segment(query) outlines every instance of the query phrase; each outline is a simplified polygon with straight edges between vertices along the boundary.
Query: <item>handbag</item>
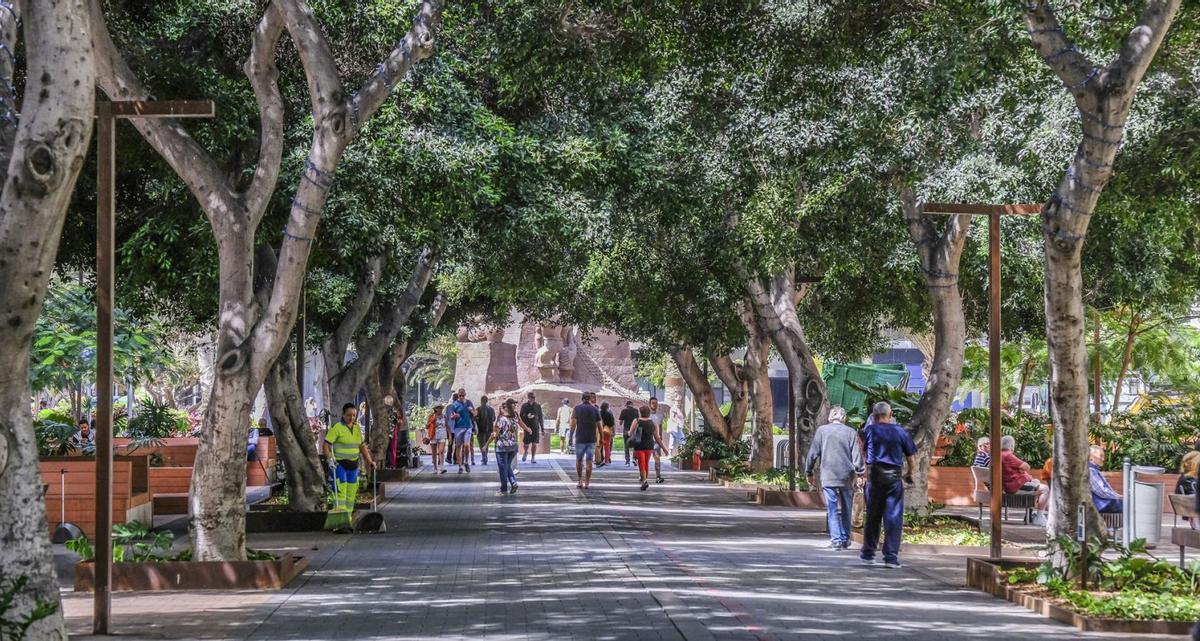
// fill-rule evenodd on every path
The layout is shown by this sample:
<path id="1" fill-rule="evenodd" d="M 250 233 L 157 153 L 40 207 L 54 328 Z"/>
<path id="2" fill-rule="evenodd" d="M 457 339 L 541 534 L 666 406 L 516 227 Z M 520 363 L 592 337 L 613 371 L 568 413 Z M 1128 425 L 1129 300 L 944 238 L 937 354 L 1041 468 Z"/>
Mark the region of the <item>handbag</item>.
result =
<path id="1" fill-rule="evenodd" d="M 852 499 L 851 524 L 853 528 L 863 528 L 865 521 L 865 498 L 863 489 L 861 485 L 856 484 L 856 488 Z"/>

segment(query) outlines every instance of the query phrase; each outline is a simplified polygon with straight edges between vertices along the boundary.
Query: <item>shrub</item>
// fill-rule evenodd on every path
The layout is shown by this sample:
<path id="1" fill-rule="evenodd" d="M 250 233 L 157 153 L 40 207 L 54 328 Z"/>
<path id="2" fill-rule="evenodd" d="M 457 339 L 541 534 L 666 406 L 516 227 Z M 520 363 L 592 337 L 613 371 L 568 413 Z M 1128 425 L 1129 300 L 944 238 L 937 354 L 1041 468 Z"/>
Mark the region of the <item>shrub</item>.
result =
<path id="1" fill-rule="evenodd" d="M 1191 405 L 1168 405 L 1164 403 L 1155 403 L 1139 413 L 1118 415 L 1107 425 L 1091 425 L 1092 438 L 1105 446 L 1105 457 L 1104 468 L 1109 469 L 1121 469 L 1124 458 L 1128 457 L 1137 465 L 1161 466 L 1169 471 L 1176 470 L 1183 455 L 1190 451 L 1200 431 L 1200 417 Z"/>
<path id="2" fill-rule="evenodd" d="M 1025 412 L 1018 412 L 1015 416 L 1001 415 L 1001 433 L 1013 436 L 1016 442 L 1015 454 L 1035 468 L 1041 467 L 1045 460 L 1051 457 L 1053 451 L 1051 425 L 1046 417 Z M 978 438 L 990 434 L 990 411 L 985 408 L 973 408 L 960 411 L 950 429 L 944 429 L 942 433 L 952 438 L 952 443 L 945 457 L 938 464 L 944 466 L 969 466 L 974 458 L 975 442 Z M 993 459 L 999 454 L 993 453 Z"/>
<path id="3" fill-rule="evenodd" d="M 33 421 L 35 436 L 39 457 L 65 456 L 77 449 L 71 442 L 71 438 L 78 430 L 68 416 L 66 421 L 59 421 L 54 418 L 44 418 L 40 416 Z M 88 443 L 82 453 L 89 454 L 94 453 L 94 446 Z"/>

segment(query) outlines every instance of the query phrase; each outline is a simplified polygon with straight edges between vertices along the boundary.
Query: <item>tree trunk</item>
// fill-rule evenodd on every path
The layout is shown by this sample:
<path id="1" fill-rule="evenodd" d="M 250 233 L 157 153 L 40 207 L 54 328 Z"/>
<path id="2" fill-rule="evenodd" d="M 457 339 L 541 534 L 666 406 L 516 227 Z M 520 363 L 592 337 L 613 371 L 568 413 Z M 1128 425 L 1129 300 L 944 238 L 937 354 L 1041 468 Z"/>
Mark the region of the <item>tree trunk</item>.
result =
<path id="1" fill-rule="evenodd" d="M 23 108 L 17 125 L 14 106 L 4 128 L 16 127 L 15 139 L 5 144 L 1 167 L 6 173 L 0 200 L 0 574 L 12 581 L 22 576 L 28 581 L 3 614 L 11 621 L 28 616 L 39 604 L 59 606 L 59 588 L 47 533 L 48 527 L 30 408 L 29 370 L 32 339 L 51 275 L 68 204 L 91 137 L 94 108 L 94 68 L 91 63 L 89 14 L 83 2 L 63 0 L 58 2 L 18 2 L 0 13 L 0 38 L 9 54 L 17 50 L 18 17 L 24 19 L 26 66 Z M 60 606 L 53 613 L 31 625 L 25 638 L 62 641 L 67 638 Z M 12 83 L 10 66 L 0 70 L 0 83 Z"/>
<path id="2" fill-rule="evenodd" d="M 686 420 L 686 414 L 684 406 L 685 398 L 685 382 L 673 358 L 669 356 L 664 361 L 663 402 L 668 406 L 679 410 Z"/>
<path id="3" fill-rule="evenodd" d="M 767 336 L 761 331 L 748 309 L 743 315 L 746 320 L 748 335 L 745 371 L 750 378 L 749 392 L 754 409 L 754 414 L 752 430 L 750 467 L 752 472 L 766 472 L 774 467 L 773 397 L 769 375 L 769 364 L 770 342 Z"/>
<path id="4" fill-rule="evenodd" d="M 1180 0 L 1149 0 L 1112 64 L 1098 68 L 1069 39 L 1049 2 L 1039 0 L 1025 4 L 1025 19 L 1037 51 L 1074 96 L 1080 117 L 1082 138 L 1059 185 L 1042 210 L 1045 259 L 1045 298 L 1054 426 L 1054 461 L 1048 531 L 1049 537 L 1074 536 L 1077 506 L 1084 505 L 1088 513 L 1089 531 L 1100 534 L 1099 519 L 1090 496 L 1087 462 L 1088 445 L 1087 360 L 1081 266 L 1083 245 L 1090 219 L 1104 185 L 1110 177 L 1134 94 L 1179 9 Z M 1058 554 L 1054 562 L 1062 566 L 1067 561 Z"/>
<path id="5" fill-rule="evenodd" d="M 812 352 L 808 344 L 795 307 L 804 293 L 796 289 L 793 269 L 789 269 L 768 278 L 765 286 L 758 278 L 748 276 L 742 271 L 748 299 L 763 329 L 780 355 L 789 371 L 790 393 L 796 401 L 796 456 L 801 456 L 810 449 L 816 427 L 827 420 L 829 407 L 826 387 Z"/>
<path id="6" fill-rule="evenodd" d="M 1031 355 L 1022 365 L 1021 376 L 1018 390 L 1016 407 L 1014 413 L 1021 411 L 1024 403 L 1024 394 L 1027 388 L 1028 379 L 1032 371 L 1034 363 Z"/>
<path id="7" fill-rule="evenodd" d="M 288 509 L 292 511 L 316 511 L 322 505 L 326 491 L 325 476 L 320 464 L 319 452 L 309 426 L 300 392 L 290 346 L 282 352 L 269 372 L 266 383 L 266 391 L 280 455 L 287 469 Z"/>
<path id="8" fill-rule="evenodd" d="M 670 350 L 670 354 L 692 394 L 696 406 L 705 420 L 708 431 L 719 436 L 729 445 L 739 439 L 745 421 L 748 405 L 744 388 L 734 400 L 729 418 L 722 414 L 711 385 L 689 347 L 678 347 Z"/>
<path id="9" fill-rule="evenodd" d="M 928 504 L 928 478 L 937 439 L 950 412 L 959 386 L 965 352 L 966 325 L 958 282 L 959 263 L 969 230 L 970 218 L 964 215 L 952 216 L 940 232 L 935 222 L 923 214 L 916 197 L 909 189 L 901 191 L 902 209 L 920 260 L 924 281 L 932 306 L 934 346 L 926 387 L 913 414 L 909 428 L 917 445 L 916 468 L 912 472 L 913 484 L 906 489 L 905 505 L 923 512 Z"/>
<path id="10" fill-rule="evenodd" d="M 1118 410 L 1124 384 L 1131 362 L 1132 354 L 1141 322 L 1141 315 L 1136 311 L 1130 309 L 1131 317 L 1126 336 L 1121 363 L 1115 385 L 1112 411 L 1109 416 L 1114 418 Z"/>
<path id="11" fill-rule="evenodd" d="M 1094 345 L 1092 389 L 1093 409 L 1093 421 L 1100 423 L 1102 419 L 1102 357 L 1101 314 L 1099 310 L 1095 310 L 1093 337 Z"/>

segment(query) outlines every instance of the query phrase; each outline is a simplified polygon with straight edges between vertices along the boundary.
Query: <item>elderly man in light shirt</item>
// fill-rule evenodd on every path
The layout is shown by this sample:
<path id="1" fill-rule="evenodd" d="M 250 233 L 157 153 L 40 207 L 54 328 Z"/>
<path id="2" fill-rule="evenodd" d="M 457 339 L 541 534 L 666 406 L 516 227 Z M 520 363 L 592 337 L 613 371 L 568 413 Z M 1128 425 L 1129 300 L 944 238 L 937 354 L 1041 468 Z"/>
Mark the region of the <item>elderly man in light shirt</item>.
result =
<path id="1" fill-rule="evenodd" d="M 805 465 L 806 476 L 810 486 L 814 486 L 814 466 L 820 461 L 820 484 L 823 489 L 827 508 L 827 516 L 831 542 L 828 547 L 834 550 L 848 550 L 851 525 L 851 509 L 856 477 L 864 473 L 864 462 L 857 431 L 845 424 L 846 410 L 835 405 L 829 412 L 829 423 L 817 428 Z"/>

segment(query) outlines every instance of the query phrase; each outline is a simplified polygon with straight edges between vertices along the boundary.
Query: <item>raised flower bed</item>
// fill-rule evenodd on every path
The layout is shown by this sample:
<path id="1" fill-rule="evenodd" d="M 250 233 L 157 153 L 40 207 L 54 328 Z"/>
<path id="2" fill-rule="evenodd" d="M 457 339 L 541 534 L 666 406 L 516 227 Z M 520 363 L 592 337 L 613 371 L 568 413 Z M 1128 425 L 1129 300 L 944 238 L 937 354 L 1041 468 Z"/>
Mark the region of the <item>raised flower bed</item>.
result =
<path id="1" fill-rule="evenodd" d="M 1187 634 L 1200 616 L 1200 588 L 1195 569 L 1183 570 L 1170 563 L 1145 556 L 1144 543 L 1135 542 L 1129 550 L 1122 549 L 1116 559 L 1100 557 L 1105 545 L 1096 539 L 1091 546 L 1087 590 L 1079 587 L 1077 561 L 1072 561 L 1068 568 L 1056 569 L 1047 562 L 1023 559 L 998 562 L 982 558 L 970 558 L 967 562 L 967 579 L 968 585 L 1084 631 L 1111 632 L 1130 634 Z M 1078 559 L 1078 549 L 1070 539 L 1061 539 L 1053 545 L 1070 559 Z"/>
<path id="2" fill-rule="evenodd" d="M 287 554 L 275 560 L 265 560 L 222 562 L 178 561 L 162 561 L 113 563 L 112 587 L 114 591 L 271 589 L 282 589 L 308 566 L 308 558 Z M 92 591 L 94 587 L 94 562 L 83 562 L 76 565 L 74 587 L 75 591 Z"/>
<path id="3" fill-rule="evenodd" d="M 990 534 L 980 530 L 976 522 L 954 515 L 939 515 L 921 516 L 909 511 L 905 516 L 905 524 L 902 535 L 902 551 L 942 555 L 986 555 L 990 553 Z M 851 536 L 852 540 L 861 544 L 863 538 L 860 530 L 854 530 Z M 1016 544 L 1005 541 L 1002 546 L 1012 549 L 1020 549 Z"/>

